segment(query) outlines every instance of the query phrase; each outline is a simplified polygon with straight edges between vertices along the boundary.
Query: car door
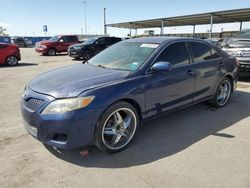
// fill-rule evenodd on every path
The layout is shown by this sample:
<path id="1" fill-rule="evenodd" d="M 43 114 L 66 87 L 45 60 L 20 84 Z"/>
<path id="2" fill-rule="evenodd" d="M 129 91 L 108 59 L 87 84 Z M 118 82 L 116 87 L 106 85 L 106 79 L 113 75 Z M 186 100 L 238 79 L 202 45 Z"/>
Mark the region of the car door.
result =
<path id="1" fill-rule="evenodd" d="M 194 101 L 200 100 L 213 94 L 214 90 L 215 84 L 219 82 L 222 72 L 223 64 L 223 60 L 220 56 L 218 52 L 207 44 L 202 42 L 198 42 L 193 41 L 195 42 L 188 42 L 188 47 L 191 52 L 192 56 L 192 60 L 193 68 L 194 71 L 196 76 L 195 83 L 195 91 L 196 95 L 194 97 Z"/>
<path id="2" fill-rule="evenodd" d="M 149 117 L 183 105 L 187 104 L 192 102 L 192 100 L 194 89 L 194 84 L 195 80 L 191 64 L 190 63 L 190 58 L 188 52 L 187 47 L 185 42 L 176 42 L 167 46 L 157 58 L 154 62 L 164 61 L 172 64 L 172 69 L 168 72 L 160 72 L 154 73 L 149 71 L 145 77 L 145 88 L 146 92 L 145 96 L 146 100 L 146 113 L 147 117 Z"/>
<path id="3" fill-rule="evenodd" d="M 62 38 L 63 42 L 61 44 L 62 47 L 61 52 L 65 52 L 69 49 L 68 48 L 71 44 L 71 36 L 63 36 Z"/>
<path id="4" fill-rule="evenodd" d="M 5 60 L 8 54 L 7 55 L 7 51 L 6 48 L 7 50 L 7 45 L 3 44 L 0 44 L 0 64 L 4 64 L 5 62 Z"/>
<path id="5" fill-rule="evenodd" d="M 97 54 L 104 50 L 107 46 L 107 37 L 102 37 L 98 39 L 97 40 L 95 43 L 94 50 L 94 54 Z"/>

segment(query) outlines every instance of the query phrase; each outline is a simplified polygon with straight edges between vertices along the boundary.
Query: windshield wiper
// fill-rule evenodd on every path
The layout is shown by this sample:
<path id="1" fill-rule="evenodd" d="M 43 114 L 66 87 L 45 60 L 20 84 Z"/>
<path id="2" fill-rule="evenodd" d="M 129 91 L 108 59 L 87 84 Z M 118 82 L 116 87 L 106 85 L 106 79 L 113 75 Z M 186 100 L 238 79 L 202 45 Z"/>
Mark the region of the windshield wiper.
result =
<path id="1" fill-rule="evenodd" d="M 102 65 L 98 64 L 97 67 L 100 67 L 106 69 L 106 67 Z"/>

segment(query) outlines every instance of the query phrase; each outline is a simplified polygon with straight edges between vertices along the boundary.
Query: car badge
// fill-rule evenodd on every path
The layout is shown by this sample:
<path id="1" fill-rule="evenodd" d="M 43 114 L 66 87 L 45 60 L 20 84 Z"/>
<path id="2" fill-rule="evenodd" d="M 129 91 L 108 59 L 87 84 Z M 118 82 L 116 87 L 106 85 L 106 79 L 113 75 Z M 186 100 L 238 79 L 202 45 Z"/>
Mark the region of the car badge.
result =
<path id="1" fill-rule="evenodd" d="M 236 51 L 236 56 L 244 56 L 244 52 L 242 51 L 238 51 L 237 53 Z"/>
<path id="2" fill-rule="evenodd" d="M 22 96 L 24 100 L 27 100 L 28 98 L 29 92 L 27 91 L 25 91 Z"/>

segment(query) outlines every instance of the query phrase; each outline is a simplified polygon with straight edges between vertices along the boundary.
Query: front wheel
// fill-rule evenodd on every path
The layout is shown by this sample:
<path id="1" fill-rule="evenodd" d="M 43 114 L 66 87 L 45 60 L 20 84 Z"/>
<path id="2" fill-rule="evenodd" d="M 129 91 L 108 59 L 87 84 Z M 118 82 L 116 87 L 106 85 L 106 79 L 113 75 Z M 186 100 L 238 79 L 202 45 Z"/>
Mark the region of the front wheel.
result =
<path id="1" fill-rule="evenodd" d="M 47 55 L 50 56 L 55 56 L 56 54 L 56 50 L 53 48 L 49 48 L 51 49 L 48 49 Z"/>
<path id="2" fill-rule="evenodd" d="M 223 107 L 228 101 L 231 95 L 232 89 L 232 83 L 230 79 L 226 78 L 224 78 L 221 82 L 219 86 L 220 87 L 218 87 L 213 99 L 210 102 L 211 105 L 215 107 Z"/>
<path id="3" fill-rule="evenodd" d="M 137 129 L 139 123 L 139 119 L 137 110 L 131 105 L 129 103 L 123 102 L 118 102 L 109 107 L 103 114 L 99 120 L 96 127 L 95 134 L 95 145 L 100 149 L 105 152 L 112 153 L 120 151 L 126 148 L 134 136 Z"/>
<path id="4" fill-rule="evenodd" d="M 93 54 L 90 50 L 86 50 L 88 51 L 83 52 L 82 56 L 83 60 L 87 61 L 88 60 L 93 56 Z"/>

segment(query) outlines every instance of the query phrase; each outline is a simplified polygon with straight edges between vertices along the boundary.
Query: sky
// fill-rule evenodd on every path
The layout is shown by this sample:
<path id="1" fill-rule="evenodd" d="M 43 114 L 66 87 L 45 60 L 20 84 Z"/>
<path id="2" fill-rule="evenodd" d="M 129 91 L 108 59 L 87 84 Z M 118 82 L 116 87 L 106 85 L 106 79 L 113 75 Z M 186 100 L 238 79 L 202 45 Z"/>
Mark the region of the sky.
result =
<path id="1" fill-rule="evenodd" d="M 12 36 L 16 35 L 21 36 L 44 36 L 43 25 L 47 25 L 48 29 L 47 35 L 51 36 L 58 34 L 85 34 L 85 23 L 84 0 L 9 0 L 2 0 L 0 4 L 1 9 L 0 14 L 0 26 L 3 26 L 7 28 L 7 33 Z M 192 14 L 243 8 L 250 8 L 250 0 L 155 0 L 151 1 L 147 0 L 142 1 L 136 0 L 86 0 L 86 10 L 87 32 L 89 34 L 103 34 L 103 9 L 106 8 L 107 24 L 112 23 L 132 21 L 175 16 L 187 15 Z M 219 24 L 214 26 L 214 31 L 220 31 L 222 27 L 224 31 L 229 30 L 236 30 L 240 27 L 238 22 L 233 24 Z M 185 27 L 177 27 L 165 28 L 164 32 L 169 33 L 192 32 L 192 26 L 187 26 Z M 117 36 L 124 37 L 129 33 L 128 29 L 108 28 L 108 34 L 112 36 Z M 209 25 L 196 26 L 196 32 L 205 32 L 209 29 Z M 250 23 L 248 22 L 243 24 L 243 28 L 250 28 Z M 144 33 L 144 30 L 138 30 L 138 34 Z M 156 29 L 156 33 L 160 33 L 160 29 Z"/>

